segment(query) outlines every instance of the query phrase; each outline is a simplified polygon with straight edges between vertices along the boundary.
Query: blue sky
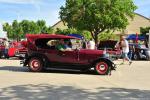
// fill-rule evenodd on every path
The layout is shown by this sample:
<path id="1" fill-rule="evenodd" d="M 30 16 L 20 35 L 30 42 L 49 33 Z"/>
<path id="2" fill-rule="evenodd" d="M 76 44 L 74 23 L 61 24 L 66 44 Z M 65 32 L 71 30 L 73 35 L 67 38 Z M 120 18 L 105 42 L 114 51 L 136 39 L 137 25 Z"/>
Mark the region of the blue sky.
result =
<path id="1" fill-rule="evenodd" d="M 7 22 L 11 23 L 12 21 L 16 19 L 20 21 L 24 19 L 30 20 L 34 20 L 35 21 L 40 19 L 40 20 L 42 19 L 46 21 L 47 25 L 51 25 L 50 26 L 54 24 L 60 20 L 59 17 L 59 8 L 63 5 L 65 4 L 65 0 L 0 0 L 0 24 Z M 139 7 L 138 8 L 135 12 L 140 14 L 146 17 L 150 17 L 150 0 L 134 0 L 135 4 Z"/>
<path id="2" fill-rule="evenodd" d="M 61 5 L 63 5 L 65 4 L 65 0 L 0 0 L 0 22 L 2 23 L 7 22 L 11 22 L 16 19 L 20 21 L 24 19 L 32 20 L 37 21 L 35 20 L 41 19 L 46 20 L 47 24 L 48 25 L 52 25 L 58 21 L 59 20 L 58 15 L 59 17 L 58 11 L 59 13 L 59 7 L 60 9 Z"/>
<path id="3" fill-rule="evenodd" d="M 46 21 L 48 25 L 52 25 L 58 21 L 59 21 L 59 13 L 58 15 L 59 9 L 60 7 L 65 4 L 65 0 L 0 0 L 0 22 L 11 22 L 16 19 L 20 21 L 24 19 L 33 20 L 43 19 L 46 20 Z M 150 0 L 134 0 L 135 4 L 139 7 L 138 8 L 135 12 L 136 12 L 143 15 L 147 17 L 150 17 Z"/>

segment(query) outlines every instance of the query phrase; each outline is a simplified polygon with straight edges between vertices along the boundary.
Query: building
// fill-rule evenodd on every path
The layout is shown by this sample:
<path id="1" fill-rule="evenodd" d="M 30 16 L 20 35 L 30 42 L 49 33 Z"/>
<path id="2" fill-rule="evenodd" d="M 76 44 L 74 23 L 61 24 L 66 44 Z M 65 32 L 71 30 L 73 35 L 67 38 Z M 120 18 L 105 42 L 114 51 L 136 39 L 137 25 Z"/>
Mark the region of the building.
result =
<path id="1" fill-rule="evenodd" d="M 135 13 L 135 15 L 134 19 L 129 19 L 129 24 L 125 30 L 125 32 L 124 30 L 125 34 L 131 34 L 138 33 L 139 35 L 140 31 L 140 27 L 150 27 L 150 19 L 139 14 Z M 52 26 L 54 29 L 55 30 L 58 28 L 63 29 L 67 29 L 68 28 L 67 25 L 63 25 L 65 24 L 61 21 L 58 22 Z M 115 32 L 118 33 L 122 33 L 120 32 Z"/>

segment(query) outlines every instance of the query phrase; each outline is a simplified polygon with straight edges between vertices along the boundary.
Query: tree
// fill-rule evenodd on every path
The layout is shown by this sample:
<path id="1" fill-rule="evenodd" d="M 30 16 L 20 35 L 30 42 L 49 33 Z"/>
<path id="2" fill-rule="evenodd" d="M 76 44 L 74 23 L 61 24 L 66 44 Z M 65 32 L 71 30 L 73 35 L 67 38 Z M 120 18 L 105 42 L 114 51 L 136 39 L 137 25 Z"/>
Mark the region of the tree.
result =
<path id="1" fill-rule="evenodd" d="M 107 32 L 109 33 L 103 33 L 99 34 L 98 39 L 102 41 L 107 40 L 119 40 L 119 36 L 116 35 L 118 34 L 111 33 Z"/>
<path id="2" fill-rule="evenodd" d="M 150 26 L 148 27 L 140 27 L 140 33 L 143 33 L 140 35 L 146 35 L 146 33 L 149 33 L 150 27 Z"/>
<path id="3" fill-rule="evenodd" d="M 40 30 L 40 33 L 45 33 L 46 29 L 47 31 L 46 22 L 43 20 L 38 20 L 36 23 L 38 26 Z"/>
<path id="4" fill-rule="evenodd" d="M 71 28 L 66 29 L 62 30 L 58 28 L 57 27 L 56 34 L 61 34 L 65 35 L 72 34 L 78 34 L 82 36 L 86 39 L 89 40 L 91 37 L 89 31 L 84 31 L 86 30 L 82 31 Z"/>
<path id="5" fill-rule="evenodd" d="M 48 33 L 52 33 L 53 31 L 52 27 L 49 26 L 49 27 L 46 26 L 46 22 L 43 20 L 39 20 L 36 22 L 27 20 L 23 20 L 20 22 L 19 22 L 16 20 L 14 20 L 12 24 L 6 23 L 3 24 L 3 30 L 7 32 L 8 38 L 20 40 L 21 38 L 25 38 L 25 34 L 29 33 L 30 34 Z"/>
<path id="6" fill-rule="evenodd" d="M 12 27 L 12 26 L 7 23 L 3 24 L 3 30 L 7 32 L 8 39 L 9 38 L 13 38 Z"/>
<path id="7" fill-rule="evenodd" d="M 23 35 L 23 31 L 22 28 L 19 24 L 17 20 L 14 20 L 12 24 L 12 27 L 13 31 L 12 29 L 13 37 L 13 38 L 17 38 L 15 39 L 20 40 L 21 36 L 22 33 Z"/>
<path id="8" fill-rule="evenodd" d="M 60 8 L 60 17 L 63 22 L 67 24 L 69 28 L 75 28 L 79 30 L 85 30 L 90 31 L 91 35 L 97 44 L 98 40 L 98 34 L 109 31 L 110 30 L 118 30 L 125 29 L 128 24 L 128 18 L 126 17 L 133 18 L 134 16 L 134 11 L 135 11 L 137 7 L 134 4 L 132 0 L 66 0 L 66 4 Z"/>

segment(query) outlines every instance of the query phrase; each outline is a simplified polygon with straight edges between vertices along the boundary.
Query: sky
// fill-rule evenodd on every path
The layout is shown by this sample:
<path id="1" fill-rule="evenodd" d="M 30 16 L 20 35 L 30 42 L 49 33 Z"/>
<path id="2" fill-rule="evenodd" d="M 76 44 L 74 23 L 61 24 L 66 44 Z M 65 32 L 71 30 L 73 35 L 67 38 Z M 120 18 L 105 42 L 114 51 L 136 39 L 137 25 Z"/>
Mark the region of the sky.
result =
<path id="1" fill-rule="evenodd" d="M 8 22 L 10 23 L 14 21 L 12 20 L 16 20 L 20 21 L 25 19 L 30 20 L 36 21 L 39 20 L 45 20 L 47 25 L 50 26 L 54 25 L 56 23 L 60 20 L 59 17 L 59 11 L 61 6 L 65 5 L 65 0 L 0 0 L 0 38 L 3 34 L 2 33 L 2 28 L 1 24 L 6 23 L 4 22 Z M 138 7 L 138 8 L 135 12 L 140 14 L 144 16 L 149 18 L 150 16 L 150 0 L 134 0 L 134 2 Z"/>

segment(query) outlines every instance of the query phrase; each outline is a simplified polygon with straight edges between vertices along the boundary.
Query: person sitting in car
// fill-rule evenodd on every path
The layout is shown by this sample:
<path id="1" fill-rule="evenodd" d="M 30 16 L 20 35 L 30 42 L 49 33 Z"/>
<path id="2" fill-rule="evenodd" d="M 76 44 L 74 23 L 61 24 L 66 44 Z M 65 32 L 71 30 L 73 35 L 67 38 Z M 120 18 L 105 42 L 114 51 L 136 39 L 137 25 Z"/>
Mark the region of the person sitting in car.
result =
<path id="1" fill-rule="evenodd" d="M 57 45 L 56 44 L 56 49 L 60 51 L 70 51 L 71 49 L 69 46 L 68 42 L 65 42 L 64 39 L 61 39 Z"/>
<path id="2" fill-rule="evenodd" d="M 60 51 L 64 51 L 65 50 L 65 46 L 64 39 L 60 39 L 59 43 L 56 45 L 56 49 Z"/>
<path id="3" fill-rule="evenodd" d="M 65 49 L 68 50 L 72 50 L 72 46 L 70 41 L 68 40 L 64 40 Z"/>

